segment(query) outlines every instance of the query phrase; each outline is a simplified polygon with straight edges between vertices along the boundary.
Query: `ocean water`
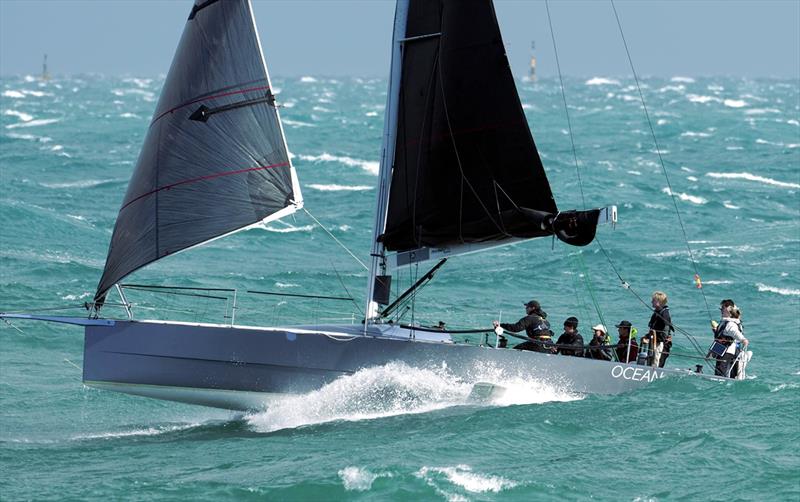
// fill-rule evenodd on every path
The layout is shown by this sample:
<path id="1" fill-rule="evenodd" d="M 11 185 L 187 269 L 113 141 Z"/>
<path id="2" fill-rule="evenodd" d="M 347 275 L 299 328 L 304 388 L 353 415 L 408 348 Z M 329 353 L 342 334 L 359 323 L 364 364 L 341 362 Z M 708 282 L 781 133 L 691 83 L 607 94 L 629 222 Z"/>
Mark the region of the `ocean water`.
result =
<path id="1" fill-rule="evenodd" d="M 81 384 L 82 333 L 79 327 L 29 322 L 0 323 L 0 497 L 5 500 L 60 499 L 476 500 L 591 499 L 608 500 L 799 500 L 800 491 L 800 83 L 790 80 L 679 77 L 643 79 L 643 90 L 712 315 L 721 298 L 733 298 L 742 309 L 745 330 L 755 353 L 746 382 L 719 383 L 688 378 L 660 380 L 641 390 L 617 396 L 581 396 L 531 380 L 510 379 L 497 369 L 484 378 L 509 387 L 504 397 L 480 405 L 467 400 L 472 385 L 441 371 L 420 370 L 398 363 L 363 370 L 310 394 L 282 398 L 264 411 L 245 415 L 88 389 Z M 566 91 L 587 206 L 619 205 L 619 224 L 597 232 L 611 264 L 596 243 L 580 250 L 546 238 L 449 260 L 403 320 L 460 327 L 487 327 L 492 319 L 517 320 L 523 301 L 538 298 L 556 327 L 569 315 L 580 317 L 583 335 L 602 318 L 609 326 L 626 317 L 642 329 L 650 314 L 639 301 L 658 288 L 668 293 L 675 322 L 707 346 L 709 312 L 693 281 L 694 271 L 632 79 L 592 76 L 566 79 Z M 0 78 L 0 311 L 52 310 L 80 316 L 100 277 L 114 221 L 164 77 L 115 78 L 84 74 L 41 82 L 29 76 Z M 133 275 L 127 282 L 238 289 L 237 324 L 358 322 L 360 303 L 304 301 L 244 294 L 245 289 L 363 298 L 366 272 L 310 218 L 302 213 L 163 260 Z M 362 261 L 368 257 L 386 89 L 385 79 L 305 77 L 275 79 L 288 142 L 309 211 Z M 583 207 L 557 79 L 517 82 L 521 98 L 560 209 Z M 137 317 L 224 322 L 231 301 L 129 292 Z M 425 268 L 396 274 L 395 286 L 403 289 Z M 693 354 L 689 340 L 676 334 L 674 351 Z M 692 366 L 675 356 L 668 366 Z M 632 288 L 622 287 L 611 263 Z M 124 315 L 108 305 L 105 316 Z"/>

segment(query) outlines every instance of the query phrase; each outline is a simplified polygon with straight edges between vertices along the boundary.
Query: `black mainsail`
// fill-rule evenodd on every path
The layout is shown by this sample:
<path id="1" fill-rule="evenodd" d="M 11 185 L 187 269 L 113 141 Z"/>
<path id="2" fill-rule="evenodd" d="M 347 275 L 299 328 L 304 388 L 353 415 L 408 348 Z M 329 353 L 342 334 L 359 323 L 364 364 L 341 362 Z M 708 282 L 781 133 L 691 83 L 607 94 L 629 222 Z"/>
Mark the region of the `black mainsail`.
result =
<path id="1" fill-rule="evenodd" d="M 385 228 L 378 238 L 386 250 L 400 252 L 428 247 L 444 247 L 532 238 L 555 234 L 569 244 L 586 245 L 594 238 L 599 210 L 559 212 L 523 111 L 506 55 L 492 3 L 485 0 L 411 0 L 408 5 L 404 36 L 395 36 L 402 45 L 401 74 L 397 96 L 397 125 Z"/>
<path id="2" fill-rule="evenodd" d="M 294 169 L 291 163 L 249 0 L 196 0 L 186 24 L 137 163 L 116 221 L 103 274 L 94 301 L 101 305 L 109 288 L 134 271 L 161 258 L 264 221 L 276 219 L 302 208 L 302 198 Z"/>

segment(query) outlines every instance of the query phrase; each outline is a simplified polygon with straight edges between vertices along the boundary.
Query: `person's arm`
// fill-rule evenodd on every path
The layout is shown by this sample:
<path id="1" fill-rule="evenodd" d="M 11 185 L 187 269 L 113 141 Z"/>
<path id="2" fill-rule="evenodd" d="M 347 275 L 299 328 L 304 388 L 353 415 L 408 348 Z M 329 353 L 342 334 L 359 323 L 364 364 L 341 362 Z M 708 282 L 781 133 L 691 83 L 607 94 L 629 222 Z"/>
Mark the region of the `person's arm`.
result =
<path id="1" fill-rule="evenodd" d="M 514 323 L 500 323 L 499 325 L 505 330 L 515 333 L 525 330 L 529 327 L 532 322 L 531 316 L 527 316 Z"/>

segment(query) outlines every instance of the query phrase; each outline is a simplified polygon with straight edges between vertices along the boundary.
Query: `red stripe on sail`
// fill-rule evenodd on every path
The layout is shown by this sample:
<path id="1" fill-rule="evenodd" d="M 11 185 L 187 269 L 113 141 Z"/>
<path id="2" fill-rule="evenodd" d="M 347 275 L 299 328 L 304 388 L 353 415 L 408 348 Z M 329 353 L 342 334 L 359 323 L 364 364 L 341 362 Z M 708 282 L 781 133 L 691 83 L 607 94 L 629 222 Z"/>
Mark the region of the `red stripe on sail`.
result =
<path id="1" fill-rule="evenodd" d="M 258 87 L 228 92 L 216 95 L 196 99 L 176 106 L 164 112 L 151 121 L 151 125 L 164 116 L 186 106 L 197 103 L 213 99 L 249 92 L 264 90 L 269 90 L 269 86 L 261 86 L 263 87 Z"/>
<path id="2" fill-rule="evenodd" d="M 199 177 L 180 181 L 167 185 L 163 186 L 141 195 L 133 199 L 121 207 L 120 212 L 133 203 L 143 198 L 161 191 L 164 190 L 168 190 L 177 186 L 216 178 L 221 177 L 250 172 L 269 169 L 289 166 L 290 162 L 285 162 L 266 166 L 260 166 L 232 171 L 220 172 Z"/>

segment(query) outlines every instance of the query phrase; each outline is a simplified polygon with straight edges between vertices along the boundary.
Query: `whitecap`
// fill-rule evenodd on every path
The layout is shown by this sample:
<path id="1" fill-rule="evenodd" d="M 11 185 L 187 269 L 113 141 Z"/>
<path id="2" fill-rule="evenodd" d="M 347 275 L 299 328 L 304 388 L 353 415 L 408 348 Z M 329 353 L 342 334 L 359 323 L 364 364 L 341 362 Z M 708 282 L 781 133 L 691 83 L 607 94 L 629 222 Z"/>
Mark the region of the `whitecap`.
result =
<path id="1" fill-rule="evenodd" d="M 794 119 L 790 119 L 785 122 L 790 125 L 800 126 L 800 121 Z"/>
<path id="2" fill-rule="evenodd" d="M 634 170 L 630 170 L 625 172 L 632 175 L 640 176 L 643 174 L 639 171 Z"/>
<path id="3" fill-rule="evenodd" d="M 730 146 L 726 147 L 726 150 L 731 151 L 735 151 L 744 150 L 744 147 L 738 146 Z"/>
<path id="4" fill-rule="evenodd" d="M 726 280 L 705 280 L 701 282 L 704 285 L 721 285 L 732 284 L 733 282 L 734 281 Z"/>
<path id="5" fill-rule="evenodd" d="M 301 154 L 298 156 L 301 160 L 313 162 L 337 162 L 348 166 L 359 167 L 372 174 L 377 175 L 379 168 L 379 162 L 356 159 L 346 156 L 335 156 L 323 151 L 323 153 L 315 156 L 313 155 L 305 155 Z"/>
<path id="6" fill-rule="evenodd" d="M 733 173 L 727 173 L 711 172 L 706 174 L 706 176 L 714 178 L 731 179 L 743 179 L 749 181 L 759 182 L 764 184 L 776 186 L 784 188 L 800 188 L 800 184 L 779 181 L 769 178 L 745 172 Z"/>
<path id="7" fill-rule="evenodd" d="M 289 283 L 276 282 L 275 285 L 276 287 L 283 288 L 297 287 L 301 286 L 299 284 Z"/>
<path id="8" fill-rule="evenodd" d="M 739 206 L 734 205 L 731 201 L 727 200 L 725 201 L 723 201 L 723 206 L 726 208 L 736 210 L 741 209 L 741 207 Z"/>
<path id="9" fill-rule="evenodd" d="M 777 109 L 773 108 L 752 108 L 754 109 L 749 109 L 744 112 L 747 115 L 760 115 L 772 113 L 781 113 L 781 111 Z"/>
<path id="10" fill-rule="evenodd" d="M 349 491 L 366 491 L 370 489 L 374 481 L 380 477 L 392 477 L 392 473 L 373 473 L 364 468 L 349 466 L 338 471 L 338 475 L 342 480 L 344 488 Z"/>
<path id="11" fill-rule="evenodd" d="M 687 94 L 687 98 L 690 102 L 697 103 L 722 102 L 720 98 L 712 96 L 692 94 Z"/>
<path id="12" fill-rule="evenodd" d="M 474 472 L 469 465 L 460 464 L 456 466 L 434 467 L 423 466 L 415 475 L 427 481 L 431 484 L 435 486 L 435 479 L 443 476 L 449 483 L 456 485 L 471 493 L 484 493 L 489 492 L 498 493 L 504 490 L 518 486 L 518 482 L 495 475 L 487 475 Z"/>
<path id="13" fill-rule="evenodd" d="M 6 125 L 6 129 L 12 129 L 22 127 L 33 127 L 47 125 L 55 123 L 60 122 L 61 118 L 54 118 L 52 119 L 38 119 L 25 122 L 18 123 Z"/>
<path id="14" fill-rule="evenodd" d="M 30 134 L 8 133 L 6 135 L 8 138 L 35 141 L 42 143 L 47 143 L 52 141 L 52 138 L 44 136 L 37 136 Z"/>
<path id="15" fill-rule="evenodd" d="M 800 290 L 796 289 L 782 288 L 771 286 L 761 283 L 757 283 L 756 286 L 759 292 L 767 292 L 774 293 L 785 296 L 800 296 Z"/>
<path id="16" fill-rule="evenodd" d="M 260 224 L 259 227 L 270 232 L 280 233 L 284 233 L 305 232 L 312 231 L 314 227 L 313 225 L 297 226 L 288 225 L 288 223 L 286 227 L 277 228 L 266 224 Z"/>
<path id="17" fill-rule="evenodd" d="M 92 296 L 94 294 L 91 292 L 85 292 L 79 295 L 69 294 L 61 297 L 62 300 L 72 301 L 79 300 Z"/>
<path id="18" fill-rule="evenodd" d="M 593 77 L 585 82 L 585 85 L 593 86 L 600 85 L 620 85 L 620 82 L 618 80 L 601 77 Z"/>
<path id="19" fill-rule="evenodd" d="M 22 90 L 22 93 L 35 97 L 53 96 L 52 95 L 51 93 L 46 93 L 41 91 L 27 90 Z"/>
<path id="20" fill-rule="evenodd" d="M 707 86 L 707 89 L 713 92 L 719 92 L 724 91 L 724 87 L 720 85 L 716 84 L 711 84 Z"/>
<path id="21" fill-rule="evenodd" d="M 680 83 L 695 83 L 695 79 L 691 78 L 692 77 L 680 76 L 673 76 L 670 80 L 671 82 Z"/>
<path id="22" fill-rule="evenodd" d="M 711 134 L 710 133 L 702 132 L 686 131 L 680 134 L 681 137 L 693 137 L 706 138 L 711 136 Z"/>
<path id="23" fill-rule="evenodd" d="M 325 108 L 321 106 L 315 106 L 311 109 L 314 111 L 320 112 L 323 113 L 329 113 L 333 111 L 331 109 Z"/>
<path id="24" fill-rule="evenodd" d="M 119 115 L 122 118 L 129 118 L 140 119 L 141 117 L 133 113 L 127 112 L 126 112 Z"/>
<path id="25" fill-rule="evenodd" d="M 87 180 L 82 180 L 69 182 L 51 183 L 40 183 L 41 186 L 54 189 L 71 188 L 89 188 L 109 183 L 118 183 L 128 181 L 125 179 L 89 179 Z"/>
<path id="26" fill-rule="evenodd" d="M 371 111 L 364 114 L 368 117 L 375 117 L 379 115 L 377 112 Z"/>
<path id="27" fill-rule="evenodd" d="M 689 176 L 688 175 L 687 180 L 694 182 L 697 182 L 698 180 L 699 179 L 694 176 Z"/>
<path id="28" fill-rule="evenodd" d="M 684 92 L 686 88 L 682 85 L 672 86 L 674 85 L 668 85 L 658 89 L 658 92 L 662 93 L 669 92 L 675 92 L 682 93 Z"/>
<path id="29" fill-rule="evenodd" d="M 723 102 L 724 105 L 728 107 L 735 108 L 741 108 L 747 106 L 747 104 L 744 100 L 725 99 Z"/>
<path id="30" fill-rule="evenodd" d="M 374 188 L 371 186 L 361 185 L 347 186 L 349 185 L 328 184 L 330 185 L 316 184 L 309 184 L 308 187 L 321 191 L 361 191 L 370 190 Z"/>
<path id="31" fill-rule="evenodd" d="M 54 145 L 49 149 L 52 151 L 59 151 L 63 150 L 63 146 L 58 144 Z"/>
<path id="32" fill-rule="evenodd" d="M 309 76 L 303 76 L 300 78 L 300 82 L 305 83 L 313 83 L 317 82 L 317 79 L 313 77 Z"/>
<path id="33" fill-rule="evenodd" d="M 20 120 L 24 122 L 28 122 L 32 120 L 33 116 L 29 114 L 15 110 L 11 109 L 4 110 L 4 115 L 17 117 Z"/>
<path id="34" fill-rule="evenodd" d="M 708 203 L 706 199 L 702 197 L 684 193 L 677 193 L 673 194 L 681 200 L 691 202 L 700 205 Z M 672 193 L 668 187 L 663 187 L 662 192 L 672 196 Z"/>
<path id="35" fill-rule="evenodd" d="M 289 126 L 298 128 L 303 127 L 318 127 L 314 124 L 304 122 L 286 119 L 282 119 L 282 123 Z"/>

